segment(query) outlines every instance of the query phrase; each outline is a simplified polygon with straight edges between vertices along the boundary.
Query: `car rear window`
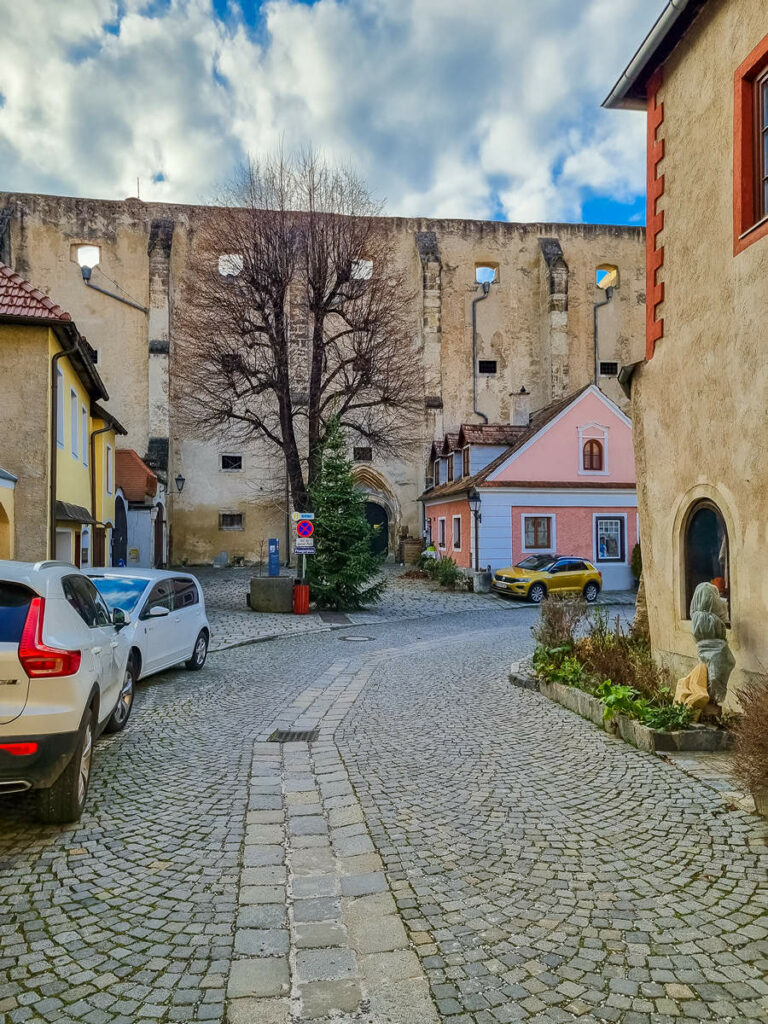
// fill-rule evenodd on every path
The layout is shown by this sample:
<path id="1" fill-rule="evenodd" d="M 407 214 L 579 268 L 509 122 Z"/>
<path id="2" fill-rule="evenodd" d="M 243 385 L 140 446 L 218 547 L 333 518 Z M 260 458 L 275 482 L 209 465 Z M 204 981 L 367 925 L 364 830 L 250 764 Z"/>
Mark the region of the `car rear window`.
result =
<path id="1" fill-rule="evenodd" d="M 35 595 L 27 588 L 14 583 L 0 582 L 0 643 L 16 643 L 20 641 L 23 628 L 30 602 Z"/>

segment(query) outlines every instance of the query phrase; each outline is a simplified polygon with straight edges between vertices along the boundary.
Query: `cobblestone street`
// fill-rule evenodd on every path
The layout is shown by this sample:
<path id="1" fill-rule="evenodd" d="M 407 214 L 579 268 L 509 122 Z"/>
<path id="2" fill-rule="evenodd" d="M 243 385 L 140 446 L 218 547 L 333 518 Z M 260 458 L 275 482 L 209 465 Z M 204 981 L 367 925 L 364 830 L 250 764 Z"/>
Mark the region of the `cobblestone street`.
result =
<path id="1" fill-rule="evenodd" d="M 765 1020 L 768 1009 L 768 851 L 762 819 L 726 808 L 716 790 L 662 760 L 627 747 L 538 695 L 510 687 L 505 673 L 511 660 L 529 653 L 536 609 L 465 595 L 444 595 L 445 605 L 431 616 L 351 620 L 345 628 L 219 650 L 201 673 L 173 670 L 142 683 L 127 731 L 99 741 L 86 813 L 78 826 L 41 827 L 24 797 L 0 803 L 0 1022 L 120 1024 L 144 1020 L 283 1024 L 303 1020 L 388 1024 L 602 1021 L 647 1024 Z M 276 729 L 311 731 L 314 742 L 267 742 Z M 211 617 L 236 611 L 206 582 Z"/>

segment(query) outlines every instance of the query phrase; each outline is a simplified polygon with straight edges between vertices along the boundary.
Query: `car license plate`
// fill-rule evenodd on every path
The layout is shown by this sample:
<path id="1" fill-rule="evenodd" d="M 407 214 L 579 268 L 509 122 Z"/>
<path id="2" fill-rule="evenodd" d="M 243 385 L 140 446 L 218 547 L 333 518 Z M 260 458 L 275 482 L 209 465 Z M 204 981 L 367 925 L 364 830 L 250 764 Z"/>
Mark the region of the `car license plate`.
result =
<path id="1" fill-rule="evenodd" d="M 494 584 L 498 587 L 505 588 L 509 585 L 508 584 L 507 582 L 497 580 Z"/>

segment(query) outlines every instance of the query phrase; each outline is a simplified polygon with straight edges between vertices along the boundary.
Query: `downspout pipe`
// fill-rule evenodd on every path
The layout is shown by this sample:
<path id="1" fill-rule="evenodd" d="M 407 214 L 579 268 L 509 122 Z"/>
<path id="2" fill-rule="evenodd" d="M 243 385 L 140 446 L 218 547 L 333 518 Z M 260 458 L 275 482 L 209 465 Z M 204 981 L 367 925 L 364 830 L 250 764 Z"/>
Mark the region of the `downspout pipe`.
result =
<path id="1" fill-rule="evenodd" d="M 81 269 L 83 280 L 88 287 L 131 307 L 141 311 L 145 314 L 149 314 L 149 309 L 137 303 L 102 288 L 92 283 L 91 278 L 92 267 L 82 266 Z"/>
<path id="2" fill-rule="evenodd" d="M 482 293 L 472 300 L 472 348 L 473 370 L 473 412 L 478 416 L 482 418 L 485 424 L 489 422 L 488 417 L 477 408 L 477 313 L 476 308 L 478 303 L 487 298 L 490 290 L 490 282 L 485 280 L 482 284 Z"/>
<path id="3" fill-rule="evenodd" d="M 56 369 L 59 360 L 74 353 L 77 347 L 75 343 L 68 348 L 64 348 L 53 356 L 51 360 L 51 443 L 49 475 L 49 510 L 50 514 L 49 527 L 49 558 L 55 558 L 56 538 L 56 518 L 57 466 L 58 441 L 57 437 L 58 417 L 58 394 Z"/>
<path id="4" fill-rule="evenodd" d="M 91 513 L 93 518 L 97 520 L 96 511 L 96 476 L 95 453 L 95 440 L 98 435 L 112 431 L 114 427 L 109 425 L 90 432 L 90 460 L 91 506 Z"/>
<path id="5" fill-rule="evenodd" d="M 604 300 L 593 305 L 593 324 L 594 346 L 594 380 L 595 386 L 599 386 L 598 382 L 599 378 L 599 352 L 598 329 L 598 310 L 610 303 L 613 293 L 613 287 L 608 287 L 605 292 L 606 296 Z"/>

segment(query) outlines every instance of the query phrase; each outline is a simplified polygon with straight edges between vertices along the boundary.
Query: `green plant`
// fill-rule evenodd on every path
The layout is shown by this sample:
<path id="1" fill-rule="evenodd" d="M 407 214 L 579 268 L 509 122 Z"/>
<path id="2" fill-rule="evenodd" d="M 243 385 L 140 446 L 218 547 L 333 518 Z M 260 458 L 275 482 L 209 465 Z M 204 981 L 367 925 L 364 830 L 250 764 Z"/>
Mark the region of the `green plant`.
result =
<path id="1" fill-rule="evenodd" d="M 633 548 L 631 556 L 630 566 L 633 577 L 637 580 L 639 580 L 642 572 L 642 557 L 640 544 L 636 543 Z"/>
<path id="2" fill-rule="evenodd" d="M 321 461 L 319 476 L 310 493 L 315 519 L 315 555 L 309 557 L 307 576 L 312 595 L 319 607 L 338 609 L 357 608 L 380 599 L 385 582 L 378 577 L 383 559 L 373 553 L 371 545 L 372 532 L 365 515 L 365 498 L 356 486 L 352 473 L 352 465 L 346 454 L 346 446 L 338 421 L 333 421 L 329 426 Z"/>
<path id="3" fill-rule="evenodd" d="M 436 562 L 437 568 L 435 572 L 435 577 L 442 587 L 453 587 L 465 577 L 454 560 L 450 557 L 445 557 Z"/>
<path id="4" fill-rule="evenodd" d="M 639 718 L 642 712 L 644 702 L 639 692 L 631 686 L 616 684 L 607 678 L 594 689 L 593 693 L 604 705 L 603 719 L 609 722 L 618 712 L 633 718 Z"/>
<path id="5" fill-rule="evenodd" d="M 673 731 L 688 728 L 693 720 L 694 713 L 690 708 L 682 704 L 672 703 L 660 706 L 648 701 L 642 719 L 643 723 L 653 729 L 660 731 Z"/>

